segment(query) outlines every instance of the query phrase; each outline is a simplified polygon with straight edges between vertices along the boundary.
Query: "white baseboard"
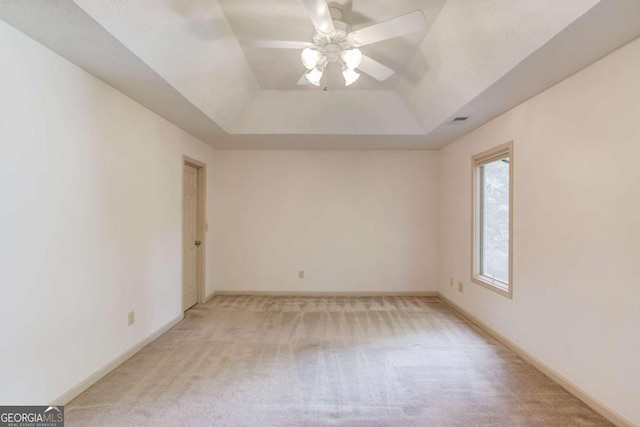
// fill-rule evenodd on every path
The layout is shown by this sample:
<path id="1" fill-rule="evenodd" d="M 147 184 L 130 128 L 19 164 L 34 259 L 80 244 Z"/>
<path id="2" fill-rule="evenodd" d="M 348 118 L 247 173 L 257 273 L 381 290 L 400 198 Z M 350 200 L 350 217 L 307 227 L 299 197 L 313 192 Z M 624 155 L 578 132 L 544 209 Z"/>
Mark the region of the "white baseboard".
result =
<path id="1" fill-rule="evenodd" d="M 203 303 L 201 304 L 207 304 L 216 294 L 216 292 L 213 292 L 206 296 Z"/>
<path id="2" fill-rule="evenodd" d="M 350 291 L 326 292 L 300 291 L 261 291 L 241 290 L 235 291 L 223 290 L 223 291 L 214 291 L 215 296 L 304 296 L 314 297 L 331 296 L 346 296 L 361 297 L 384 296 L 427 296 L 436 297 L 440 294 L 436 291 L 423 291 L 415 292 L 411 291 L 407 292 L 380 292 L 376 291 L 368 292 L 354 292 Z"/>
<path id="3" fill-rule="evenodd" d="M 449 299 L 440 292 L 439 297 L 456 311 L 471 322 L 486 332 L 500 342 L 561 386 L 567 391 L 614 424 L 619 427 L 634 427 L 633 423 L 576 385 L 556 371 L 498 332 L 477 318 Z"/>
<path id="4" fill-rule="evenodd" d="M 54 400 L 51 404 L 65 405 L 102 378 L 141 350 L 141 349 L 177 324 L 185 317 L 183 313 L 173 319 L 150 335 L 140 342 L 93 373 L 88 377 L 76 385 Z"/>

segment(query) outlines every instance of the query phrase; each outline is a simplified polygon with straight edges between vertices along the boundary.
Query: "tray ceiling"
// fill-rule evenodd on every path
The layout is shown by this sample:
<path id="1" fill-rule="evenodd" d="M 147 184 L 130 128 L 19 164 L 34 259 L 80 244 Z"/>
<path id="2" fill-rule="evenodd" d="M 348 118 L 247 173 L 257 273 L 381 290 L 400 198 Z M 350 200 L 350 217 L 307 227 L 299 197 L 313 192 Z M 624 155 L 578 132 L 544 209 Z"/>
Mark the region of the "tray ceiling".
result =
<path id="1" fill-rule="evenodd" d="M 343 0 L 332 3 L 341 7 L 346 22 L 356 29 L 417 9 L 423 10 L 427 25 L 425 31 L 363 47 L 362 52 L 394 69 L 396 75 L 382 83 L 365 76 L 347 89 L 337 72 L 329 73 L 329 90 L 296 84 L 304 71 L 297 50 L 271 50 L 243 47 L 238 39 L 289 40 L 309 40 L 314 30 L 301 0 L 261 1 L 257 0 L 6 0 L 0 3 L 0 18 L 36 39 L 134 99 L 212 145 L 221 148 L 389 148 L 435 149 L 530 97 L 640 35 L 640 2 L 600 0 L 543 0 L 532 2 L 501 0 Z M 463 113 L 472 117 L 461 124 L 451 125 L 451 118 Z"/>

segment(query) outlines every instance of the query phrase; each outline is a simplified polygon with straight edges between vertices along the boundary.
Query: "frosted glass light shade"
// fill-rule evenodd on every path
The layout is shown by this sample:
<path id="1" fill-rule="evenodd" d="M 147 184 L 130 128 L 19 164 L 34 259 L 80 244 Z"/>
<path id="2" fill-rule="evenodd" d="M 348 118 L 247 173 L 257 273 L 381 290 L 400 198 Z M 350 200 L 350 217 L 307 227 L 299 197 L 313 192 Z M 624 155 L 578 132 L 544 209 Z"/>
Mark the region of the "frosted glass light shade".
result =
<path id="1" fill-rule="evenodd" d="M 302 62 L 306 69 L 311 70 L 315 68 L 319 61 L 321 57 L 321 52 L 315 49 L 307 48 L 302 50 L 301 57 Z"/>
<path id="2" fill-rule="evenodd" d="M 343 76 L 345 80 L 345 86 L 349 86 L 359 79 L 360 75 L 360 74 L 355 71 L 355 70 L 347 68 L 345 68 L 342 72 Z"/>
<path id="3" fill-rule="evenodd" d="M 362 54 L 360 50 L 356 48 L 342 51 L 340 55 L 342 60 L 345 64 L 348 69 L 353 70 L 359 66 L 362 60 Z"/>
<path id="4" fill-rule="evenodd" d="M 323 72 L 321 69 L 317 68 L 313 68 L 307 73 L 305 75 L 308 81 L 312 84 L 316 86 L 319 86 L 321 78 L 322 78 Z"/>

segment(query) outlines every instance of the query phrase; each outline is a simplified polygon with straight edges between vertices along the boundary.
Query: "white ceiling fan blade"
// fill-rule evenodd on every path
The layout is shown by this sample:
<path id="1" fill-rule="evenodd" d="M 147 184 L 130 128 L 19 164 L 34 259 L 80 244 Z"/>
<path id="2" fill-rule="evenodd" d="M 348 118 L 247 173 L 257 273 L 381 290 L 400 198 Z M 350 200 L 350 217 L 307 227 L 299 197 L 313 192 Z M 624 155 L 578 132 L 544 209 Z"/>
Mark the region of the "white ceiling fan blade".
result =
<path id="1" fill-rule="evenodd" d="M 306 77 L 306 73 L 302 75 L 302 76 L 297 83 L 299 85 L 312 85 Z"/>
<path id="2" fill-rule="evenodd" d="M 335 30 L 333 22 L 328 5 L 326 0 L 303 0 L 306 7 L 309 12 L 312 23 L 318 32 L 325 34 L 332 34 Z"/>
<path id="3" fill-rule="evenodd" d="M 362 60 L 360 64 L 357 68 L 361 71 L 373 77 L 379 81 L 383 81 L 387 79 L 394 74 L 395 71 L 365 55 L 362 55 Z"/>
<path id="4" fill-rule="evenodd" d="M 425 28 L 426 23 L 424 15 L 421 10 L 417 10 L 364 28 L 350 33 L 349 38 L 355 46 L 362 46 L 401 36 L 422 30 Z"/>
<path id="5" fill-rule="evenodd" d="M 293 41 L 262 40 L 250 39 L 240 39 L 240 44 L 245 47 L 252 48 L 260 48 L 283 49 L 303 49 L 307 47 L 311 47 L 313 45 L 309 42 Z"/>

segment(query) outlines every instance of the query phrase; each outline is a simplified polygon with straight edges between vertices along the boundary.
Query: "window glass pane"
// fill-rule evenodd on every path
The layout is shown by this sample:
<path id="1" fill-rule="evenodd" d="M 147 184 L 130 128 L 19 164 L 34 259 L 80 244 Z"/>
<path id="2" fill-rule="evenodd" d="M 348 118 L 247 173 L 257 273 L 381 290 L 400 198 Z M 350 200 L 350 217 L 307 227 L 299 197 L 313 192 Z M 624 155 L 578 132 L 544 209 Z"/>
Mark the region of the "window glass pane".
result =
<path id="1" fill-rule="evenodd" d="M 481 184 L 482 188 L 481 201 L 481 216 L 482 220 L 481 231 L 481 248 L 480 273 L 484 276 L 497 280 L 504 283 L 508 283 L 509 275 L 509 165 L 509 158 L 505 158 L 481 166 Z"/>

